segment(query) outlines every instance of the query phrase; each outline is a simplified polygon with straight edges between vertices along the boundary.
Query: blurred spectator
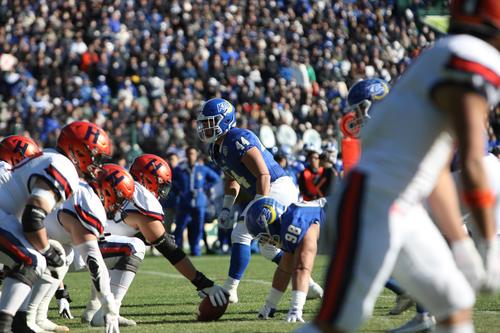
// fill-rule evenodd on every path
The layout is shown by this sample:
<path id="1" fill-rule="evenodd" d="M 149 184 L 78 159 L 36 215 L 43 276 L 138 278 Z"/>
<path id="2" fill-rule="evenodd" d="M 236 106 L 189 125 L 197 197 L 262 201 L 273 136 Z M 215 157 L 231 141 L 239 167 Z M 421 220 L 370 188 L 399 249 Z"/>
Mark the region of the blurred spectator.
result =
<path id="1" fill-rule="evenodd" d="M 126 149 L 115 157 L 123 160 L 136 142 L 143 151 L 164 156 L 169 147 L 183 148 L 188 145 L 199 145 L 193 121 L 201 101 L 219 95 L 237 105 L 239 125 L 257 131 L 260 124 L 265 123 L 275 128 L 286 123 L 295 128 L 300 139 L 307 123 L 328 139 L 338 136 L 337 123 L 345 98 L 345 88 L 363 76 L 379 76 L 389 81 L 396 79 L 416 55 L 435 40 L 435 33 L 427 27 L 417 29 L 416 13 L 409 15 L 393 9 L 393 1 L 267 1 L 261 0 L 239 1 L 115 1 L 111 0 L 92 2 L 57 1 L 29 2 L 14 0 L 0 5 L 0 54 L 12 56 L 2 68 L 0 83 L 0 135 L 6 135 L 27 130 L 45 145 L 53 144 L 41 129 L 47 117 L 53 118 L 61 126 L 73 119 L 86 119 L 97 122 L 110 132 L 117 148 Z"/>
<path id="2" fill-rule="evenodd" d="M 164 209 L 165 214 L 164 223 L 165 229 L 168 233 L 172 233 L 172 226 L 175 221 L 175 215 L 178 198 L 175 192 L 171 191 L 166 198 L 161 200 L 162 205 Z M 166 160 L 173 172 L 178 165 L 179 161 L 179 156 L 175 152 L 167 153 Z"/>
<path id="3" fill-rule="evenodd" d="M 202 240 L 205 220 L 205 210 L 208 203 L 208 199 L 205 192 L 206 188 L 213 187 L 220 179 L 219 175 L 210 168 L 198 162 L 198 150 L 194 147 L 189 147 L 185 150 L 187 161 L 178 165 L 173 171 L 173 182 L 172 191 L 177 198 L 176 223 L 176 227 L 174 233 L 177 245 L 181 248 L 183 247 L 183 233 L 187 227 L 191 255 L 196 256 L 201 255 L 200 241 Z"/>
<path id="4" fill-rule="evenodd" d="M 316 151 L 312 150 L 308 152 L 307 159 L 307 165 L 303 171 L 299 175 L 298 181 L 300 192 L 304 201 L 309 201 L 313 200 L 318 199 L 326 195 L 321 191 L 320 186 L 320 182 L 323 176 L 324 171 L 324 167 L 320 166 L 320 153 Z"/>

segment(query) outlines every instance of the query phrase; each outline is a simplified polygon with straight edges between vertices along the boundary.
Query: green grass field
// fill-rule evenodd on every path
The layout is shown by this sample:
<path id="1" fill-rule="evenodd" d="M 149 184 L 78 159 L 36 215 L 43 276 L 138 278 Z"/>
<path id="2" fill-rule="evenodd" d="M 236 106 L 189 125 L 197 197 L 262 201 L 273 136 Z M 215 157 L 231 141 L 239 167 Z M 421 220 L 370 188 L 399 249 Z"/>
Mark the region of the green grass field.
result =
<path id="1" fill-rule="evenodd" d="M 284 297 L 276 319 L 265 321 L 256 320 L 256 313 L 263 303 L 268 291 L 275 266 L 258 255 L 254 255 L 244 280 L 240 283 L 239 294 L 240 302 L 229 307 L 226 313 L 219 321 L 211 323 L 201 323 L 196 321 L 195 314 L 200 301 L 193 286 L 183 278 L 161 257 L 147 257 L 140 270 L 121 308 L 121 314 L 137 321 L 139 326 L 131 328 L 123 328 L 122 332 L 206 332 L 289 332 L 299 325 L 284 323 L 291 293 L 287 293 Z M 56 317 L 55 300 L 50 313 L 51 319 L 69 326 L 72 332 L 91 332 L 102 331 L 102 329 L 88 327 L 80 322 L 79 318 L 85 306 L 89 292 L 89 275 L 85 272 L 68 274 L 66 281 L 73 299 L 72 310 L 75 320 L 61 320 Z M 377 303 L 373 318 L 363 327 L 362 332 L 383 332 L 388 329 L 398 326 L 413 316 L 413 310 L 409 310 L 399 316 L 385 316 L 393 304 L 394 297 L 390 291 L 384 291 Z M 475 314 L 476 332 L 500 332 L 500 297 L 482 296 L 477 303 Z M 229 261 L 229 256 L 207 256 L 193 259 L 194 264 L 207 275 L 222 283 L 225 279 Z M 314 277 L 317 281 L 321 281 L 327 264 L 327 258 L 323 256 L 317 258 Z M 319 305 L 319 301 L 307 301 L 304 311 L 304 319 L 310 321 Z"/>

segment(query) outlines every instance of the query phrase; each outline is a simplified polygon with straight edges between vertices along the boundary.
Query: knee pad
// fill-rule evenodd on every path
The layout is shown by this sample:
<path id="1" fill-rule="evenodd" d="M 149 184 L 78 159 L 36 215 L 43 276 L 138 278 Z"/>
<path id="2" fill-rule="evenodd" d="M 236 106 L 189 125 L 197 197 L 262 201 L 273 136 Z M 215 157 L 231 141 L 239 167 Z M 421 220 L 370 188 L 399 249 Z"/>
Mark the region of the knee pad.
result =
<path id="1" fill-rule="evenodd" d="M 139 267 L 143 260 L 135 255 L 131 255 L 129 256 L 125 256 L 121 257 L 117 263 L 116 263 L 112 269 L 127 271 L 134 272 L 132 273 L 137 273 L 137 271 Z"/>
<path id="2" fill-rule="evenodd" d="M 8 270 L 6 276 L 12 278 L 21 282 L 31 287 L 32 287 L 34 282 L 38 279 L 38 276 L 34 267 L 33 266 L 21 265 L 17 265 L 13 268 Z"/>
<path id="3" fill-rule="evenodd" d="M 144 243 L 141 239 L 134 237 L 131 242 L 132 245 L 135 251 L 134 255 L 140 259 L 142 261 L 144 258 L 146 250 L 146 247 Z"/>

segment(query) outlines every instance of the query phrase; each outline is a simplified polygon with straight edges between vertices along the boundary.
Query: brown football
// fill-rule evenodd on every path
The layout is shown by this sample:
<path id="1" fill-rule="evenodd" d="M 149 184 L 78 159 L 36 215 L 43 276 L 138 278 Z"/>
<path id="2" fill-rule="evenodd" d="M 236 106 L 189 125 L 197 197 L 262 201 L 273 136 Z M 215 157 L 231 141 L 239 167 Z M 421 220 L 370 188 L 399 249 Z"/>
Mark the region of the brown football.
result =
<path id="1" fill-rule="evenodd" d="M 228 306 L 229 302 L 221 306 L 214 307 L 211 303 L 209 297 L 205 297 L 199 305 L 198 309 L 197 320 L 205 322 L 218 320 L 225 312 Z"/>

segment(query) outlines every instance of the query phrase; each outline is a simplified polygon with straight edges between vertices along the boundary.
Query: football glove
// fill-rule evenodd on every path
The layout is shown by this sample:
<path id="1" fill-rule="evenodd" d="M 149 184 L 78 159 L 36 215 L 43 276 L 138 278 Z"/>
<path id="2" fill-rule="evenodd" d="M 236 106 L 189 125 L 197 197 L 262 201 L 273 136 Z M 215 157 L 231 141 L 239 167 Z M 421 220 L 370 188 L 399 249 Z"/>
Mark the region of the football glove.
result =
<path id="1" fill-rule="evenodd" d="M 276 308 L 272 308 L 269 304 L 268 306 L 267 301 L 262 308 L 259 311 L 257 318 L 259 319 L 266 320 L 274 317 L 276 310 Z"/>
<path id="2" fill-rule="evenodd" d="M 451 250 L 457 266 L 474 290 L 478 290 L 481 286 L 482 282 L 485 277 L 485 270 L 483 266 L 482 260 L 471 238 L 466 238 L 452 243 L 451 246 Z"/>
<path id="3" fill-rule="evenodd" d="M 63 253 L 59 253 L 54 246 L 50 245 L 48 249 L 43 253 L 44 258 L 45 257 L 47 264 L 48 267 L 54 267 L 52 268 L 60 267 L 64 265 Z"/>
<path id="4" fill-rule="evenodd" d="M 214 307 L 221 306 L 225 305 L 228 301 L 228 293 L 225 289 L 218 285 L 214 284 L 213 286 L 209 287 L 207 287 L 198 291 L 199 296 L 202 298 L 209 297 L 211 303 Z"/>
<path id="5" fill-rule="evenodd" d="M 62 317 L 66 319 L 72 319 L 74 318 L 70 310 L 70 304 L 72 301 L 67 290 L 65 289 L 60 289 L 58 290 L 57 290 L 55 295 L 59 309 L 59 313 L 60 317 Z"/>
<path id="6" fill-rule="evenodd" d="M 234 224 L 234 219 L 232 215 L 231 217 L 231 213 L 229 208 L 222 208 L 218 216 L 218 223 L 220 228 L 223 229 L 230 229 L 232 228 Z"/>

